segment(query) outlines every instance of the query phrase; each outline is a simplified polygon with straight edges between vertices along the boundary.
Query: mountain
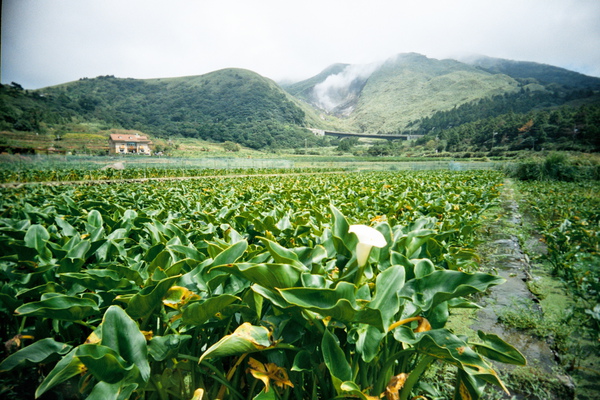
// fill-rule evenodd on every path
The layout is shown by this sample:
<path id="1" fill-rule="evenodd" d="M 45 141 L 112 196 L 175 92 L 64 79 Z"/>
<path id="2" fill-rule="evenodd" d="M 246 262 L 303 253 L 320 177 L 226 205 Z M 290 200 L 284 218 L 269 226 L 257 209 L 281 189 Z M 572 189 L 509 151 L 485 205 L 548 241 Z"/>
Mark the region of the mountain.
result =
<path id="1" fill-rule="evenodd" d="M 487 72 L 498 74 L 504 74 L 516 79 L 535 79 L 541 84 L 545 85 L 554 84 L 564 88 L 600 90 L 600 79 L 588 76 L 562 68 L 549 65 L 531 62 L 502 59 L 479 55 L 466 58 L 463 61 L 468 64 L 478 67 Z"/>
<path id="2" fill-rule="evenodd" d="M 255 149 L 299 146 L 306 144 L 305 139 L 314 141 L 314 136 L 304 127 L 314 125 L 318 118 L 314 111 L 291 96 L 272 81 L 251 71 L 240 69 L 224 69 L 203 75 L 175 78 L 137 80 L 103 76 L 91 79 L 85 78 L 76 81 L 31 92 L 19 90 L 18 85 L 10 88 L 5 86 L 0 94 L 0 128 L 36 131 L 70 123 L 74 120 L 81 122 L 96 122 L 107 128 L 135 129 L 157 137 L 179 136 L 218 141 L 233 141 Z"/>
<path id="3" fill-rule="evenodd" d="M 423 118 L 431 117 L 440 112 L 447 112 L 458 107 L 503 95 L 517 95 L 527 97 L 534 92 L 543 94 L 544 101 L 550 105 L 559 105 L 576 97 L 588 97 L 591 91 L 600 89 L 600 79 L 555 67 L 528 62 L 520 62 L 482 57 L 474 58 L 466 62 L 449 59 L 439 60 L 413 53 L 396 55 L 382 63 L 363 66 L 336 64 L 314 77 L 287 87 L 286 90 L 325 112 L 344 119 L 356 131 L 372 133 L 394 133 L 415 129 Z M 524 113 L 541 105 L 528 100 L 528 108 L 519 110 Z"/>
<path id="4" fill-rule="evenodd" d="M 546 140 L 561 141 L 561 146 L 600 147 L 596 138 L 600 79 L 548 65 L 477 56 L 466 60 L 434 59 L 415 53 L 395 55 L 383 62 L 362 65 L 334 64 L 310 79 L 282 86 L 265 77 L 248 70 L 231 68 L 196 76 L 153 79 L 118 78 L 107 76 L 80 80 L 33 91 L 26 91 L 16 83 L 0 86 L 0 131 L 26 131 L 58 136 L 66 132 L 81 132 L 84 126 L 93 126 L 92 133 L 114 129 L 134 129 L 155 137 L 191 137 L 217 142 L 232 141 L 256 149 L 291 148 L 327 144 L 328 140 L 316 138 L 307 128 L 370 133 L 410 133 L 447 141 L 452 149 L 491 148 L 497 140 L 488 136 L 503 133 L 503 144 L 515 139 L 522 148 L 535 148 Z M 574 110 L 590 105 L 596 108 Z M 482 132 L 476 138 L 473 132 Z"/>

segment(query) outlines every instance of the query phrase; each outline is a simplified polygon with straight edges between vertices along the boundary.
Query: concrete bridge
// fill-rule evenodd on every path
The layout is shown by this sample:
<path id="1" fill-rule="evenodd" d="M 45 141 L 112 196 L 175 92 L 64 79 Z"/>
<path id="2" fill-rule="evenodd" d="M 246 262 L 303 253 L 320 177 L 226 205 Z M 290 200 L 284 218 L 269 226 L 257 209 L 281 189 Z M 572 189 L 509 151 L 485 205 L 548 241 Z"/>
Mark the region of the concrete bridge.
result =
<path id="1" fill-rule="evenodd" d="M 361 133 L 339 132 L 308 128 L 317 136 L 331 136 L 339 138 L 346 138 L 350 137 L 359 138 L 384 139 L 389 140 L 410 140 L 419 138 L 423 136 L 423 135 L 400 134 L 396 135 L 390 134 L 373 134 Z"/>

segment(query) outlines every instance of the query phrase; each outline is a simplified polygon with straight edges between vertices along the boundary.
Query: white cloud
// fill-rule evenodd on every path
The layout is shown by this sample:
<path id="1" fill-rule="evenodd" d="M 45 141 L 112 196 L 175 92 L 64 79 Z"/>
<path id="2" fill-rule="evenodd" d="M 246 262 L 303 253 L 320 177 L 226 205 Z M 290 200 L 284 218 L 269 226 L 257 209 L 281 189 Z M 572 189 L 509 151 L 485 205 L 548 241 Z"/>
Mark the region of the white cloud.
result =
<path id="1" fill-rule="evenodd" d="M 160 0 L 4 0 L 2 16 L 2 82 L 15 81 L 30 89 L 85 77 L 110 74 L 122 77 L 146 78 L 202 74 L 225 67 L 248 68 L 273 79 L 308 78 L 334 63 L 366 64 L 386 59 L 398 53 L 415 51 L 437 59 L 457 54 L 476 53 L 497 57 L 540 62 L 565 67 L 600 77 L 600 0 L 459 0 L 451 2 L 440 0 L 405 1 L 391 0 L 372 0 L 368 2 L 353 0 L 310 0 L 283 2 L 279 0 L 236 0 L 212 1 L 178 0 L 167 2 Z"/>

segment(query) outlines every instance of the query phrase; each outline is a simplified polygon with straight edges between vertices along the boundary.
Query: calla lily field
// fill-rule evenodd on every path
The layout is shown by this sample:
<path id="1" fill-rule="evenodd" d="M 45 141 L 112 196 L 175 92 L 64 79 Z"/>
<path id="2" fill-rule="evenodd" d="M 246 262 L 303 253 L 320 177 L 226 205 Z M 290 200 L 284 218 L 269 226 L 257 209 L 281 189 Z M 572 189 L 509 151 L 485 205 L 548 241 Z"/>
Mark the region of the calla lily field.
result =
<path id="1" fill-rule="evenodd" d="M 10 347 L 0 365 L 0 375 L 23 383 L 36 398 L 58 398 L 55 393 L 70 391 L 72 398 L 103 399 L 258 399 L 393 399 L 436 398 L 425 372 L 442 364 L 454 370 L 454 399 L 479 399 L 489 384 L 507 390 L 491 361 L 520 365 L 527 362 L 517 349 L 497 335 L 479 331 L 465 337 L 446 327 L 455 308 L 477 308 L 475 295 L 504 282 L 504 278 L 479 271 L 475 232 L 485 211 L 497 203 L 504 176 L 496 171 L 452 172 L 448 171 L 400 172 L 375 172 L 202 178 L 194 180 L 53 186 L 34 185 L 2 189 L 0 208 L 0 333 Z"/>

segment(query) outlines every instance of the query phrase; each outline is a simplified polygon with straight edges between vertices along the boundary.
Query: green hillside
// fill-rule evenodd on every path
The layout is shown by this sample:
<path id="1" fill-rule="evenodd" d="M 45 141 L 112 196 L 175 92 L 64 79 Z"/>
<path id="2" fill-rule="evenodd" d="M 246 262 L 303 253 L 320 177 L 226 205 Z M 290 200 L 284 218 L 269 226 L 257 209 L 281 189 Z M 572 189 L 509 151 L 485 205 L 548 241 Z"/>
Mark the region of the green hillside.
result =
<path id="1" fill-rule="evenodd" d="M 389 60 L 371 75 L 361 94 L 356 110 L 349 117 L 359 129 L 369 132 L 393 132 L 404 130 L 413 120 L 432 115 L 436 112 L 448 110 L 458 105 L 494 95 L 518 91 L 518 83 L 507 76 L 490 74 L 453 60 L 435 60 L 411 53 Z"/>
<path id="2" fill-rule="evenodd" d="M 352 132 L 426 134 L 420 143 L 442 151 L 486 151 L 495 146 L 510 149 L 531 149 L 552 147 L 574 149 L 600 150 L 600 145 L 595 137 L 600 93 L 600 79 L 547 65 L 481 57 L 465 61 L 431 59 L 422 55 L 410 53 L 395 56 L 382 63 L 363 65 L 335 64 L 310 79 L 281 87 L 271 80 L 248 70 L 230 68 L 196 76 L 153 79 L 125 79 L 108 76 L 80 80 L 33 91 L 24 90 L 18 83 L 0 86 L 0 146 L 20 147 L 46 151 L 70 133 L 105 134 L 112 129 L 136 130 L 148 135 L 154 140 L 176 138 L 202 141 L 202 146 L 230 141 L 249 149 L 266 150 L 312 147 L 332 145 L 329 139 L 315 137 L 307 128 Z M 100 153 L 104 147 L 97 138 L 81 144 Z M 531 120 L 535 125 L 524 134 L 518 130 Z M 497 142 L 499 132 L 503 132 L 501 145 Z M 62 142 L 63 147 L 71 149 L 74 145 Z"/>
<path id="3" fill-rule="evenodd" d="M 319 142 L 305 127 L 321 124 L 326 126 L 314 110 L 294 98 L 270 80 L 250 71 L 239 69 L 225 69 L 199 76 L 142 80 L 116 78 L 112 76 L 103 76 L 91 79 L 84 78 L 77 81 L 34 91 L 24 91 L 17 83 L 11 86 L 3 85 L 0 91 L 0 129 L 8 131 L 29 131 L 58 134 L 69 130 L 72 123 L 95 123 L 102 129 L 134 129 L 156 137 L 175 137 L 194 138 L 219 142 L 232 141 L 253 149 L 303 147 L 308 144 L 315 145 Z"/>
<path id="4" fill-rule="evenodd" d="M 491 73 L 504 74 L 516 79 L 534 79 L 545 85 L 554 84 L 560 88 L 585 89 L 600 90 L 600 79 L 588 76 L 561 68 L 549 65 L 530 62 L 501 59 L 483 56 L 477 56 L 466 60 L 467 63 L 478 67 Z"/>
<path id="5" fill-rule="evenodd" d="M 349 72 L 353 68 L 359 71 L 355 66 L 336 64 L 313 78 L 285 87 L 289 92 L 305 99 L 324 112 L 341 117 L 353 130 L 371 133 L 387 133 L 408 132 L 424 134 L 434 127 L 455 126 L 483 118 L 494 117 L 510 111 L 526 113 L 539 108 L 559 106 L 577 99 L 589 99 L 600 87 L 600 79 L 587 76 L 560 68 L 542 64 L 478 57 L 466 62 L 447 59 L 443 60 L 432 59 L 419 54 L 410 53 L 395 56 L 380 65 L 368 76 L 362 76 L 362 86 L 358 87 Z M 327 103 L 319 100 L 319 93 L 325 92 L 322 87 L 329 82 L 337 82 L 336 93 L 340 93 L 353 92 L 349 86 L 345 92 L 340 80 L 359 89 L 350 107 L 346 104 L 339 104 L 327 107 Z M 438 113 L 447 120 L 449 113 L 464 105 L 472 112 L 453 115 L 451 124 L 425 124 Z M 506 104 L 512 100 L 515 104 Z"/>

